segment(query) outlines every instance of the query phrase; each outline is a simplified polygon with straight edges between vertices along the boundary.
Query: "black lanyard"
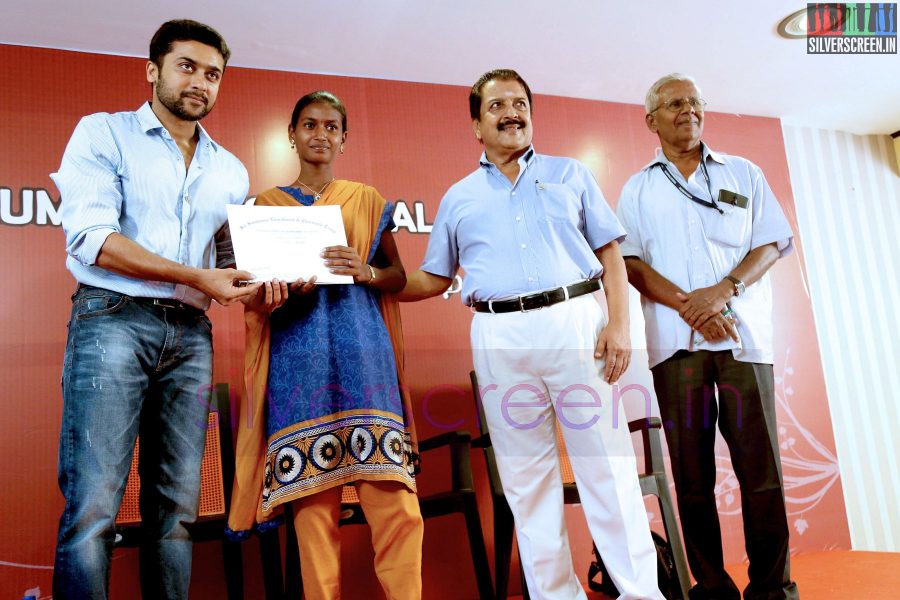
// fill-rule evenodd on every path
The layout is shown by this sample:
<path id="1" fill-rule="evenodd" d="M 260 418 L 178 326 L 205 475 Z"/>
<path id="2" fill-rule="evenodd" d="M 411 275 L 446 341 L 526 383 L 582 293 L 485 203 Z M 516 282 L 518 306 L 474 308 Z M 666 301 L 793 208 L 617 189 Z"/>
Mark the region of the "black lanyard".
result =
<path id="1" fill-rule="evenodd" d="M 700 166 L 704 176 L 710 196 L 710 201 L 705 200 L 695 195 L 683 186 L 672 174 L 664 163 L 659 162 L 654 166 L 659 166 L 670 181 L 685 197 L 697 203 L 707 207 L 716 209 L 721 215 L 725 212 L 718 206 L 713 197 L 710 179 L 704 160 L 701 157 Z"/>

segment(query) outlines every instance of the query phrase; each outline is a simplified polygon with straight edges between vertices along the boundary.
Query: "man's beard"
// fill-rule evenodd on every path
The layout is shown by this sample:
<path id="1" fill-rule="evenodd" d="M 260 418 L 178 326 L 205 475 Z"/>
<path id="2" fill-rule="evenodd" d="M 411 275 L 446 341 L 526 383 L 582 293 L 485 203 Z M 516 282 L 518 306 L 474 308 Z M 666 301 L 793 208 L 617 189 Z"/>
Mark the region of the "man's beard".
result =
<path id="1" fill-rule="evenodd" d="M 179 118 L 186 121 L 198 121 L 205 117 L 212 109 L 205 94 L 198 94 L 192 96 L 201 99 L 206 103 L 199 113 L 190 112 L 186 106 L 184 97 L 192 95 L 184 93 L 176 97 L 165 85 L 164 79 L 161 76 L 157 81 L 155 87 L 156 96 L 165 107 L 173 114 Z"/>

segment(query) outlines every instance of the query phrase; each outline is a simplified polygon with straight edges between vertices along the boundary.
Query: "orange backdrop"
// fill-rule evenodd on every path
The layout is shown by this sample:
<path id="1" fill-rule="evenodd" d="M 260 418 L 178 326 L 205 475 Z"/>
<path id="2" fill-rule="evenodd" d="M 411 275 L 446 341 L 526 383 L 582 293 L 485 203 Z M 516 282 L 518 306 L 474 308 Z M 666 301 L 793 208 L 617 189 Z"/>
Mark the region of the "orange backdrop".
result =
<path id="1" fill-rule="evenodd" d="M 6 284 L 0 336 L 0 505 L 0 589 L 11 598 L 36 585 L 49 595 L 56 525 L 63 503 L 56 484 L 56 456 L 61 404 L 59 381 L 73 281 L 64 266 L 64 237 L 54 210 L 60 198 L 48 175 L 56 170 L 68 138 L 82 114 L 134 110 L 149 96 L 142 60 L 138 59 L 0 45 L 0 277 Z M 387 198 L 399 202 L 397 242 L 408 271 L 420 265 L 439 200 L 449 185 L 474 169 L 481 150 L 471 131 L 464 87 L 228 68 L 215 111 L 203 122 L 213 137 L 238 156 L 250 171 L 251 193 L 294 180 L 297 165 L 287 143 L 286 126 L 296 98 L 313 89 L 329 89 L 345 100 L 349 116 L 346 152 L 335 165 L 337 176 L 371 183 Z M 781 440 L 794 552 L 850 547 L 819 354 L 800 252 L 775 267 L 776 366 Z M 467 377 L 471 364 L 468 346 L 469 311 L 453 296 L 403 307 L 409 372 L 421 438 L 455 427 L 477 431 Z M 535 145 L 539 152 L 578 157 L 590 167 L 613 206 L 626 179 L 652 157 L 657 140 L 645 129 L 641 106 L 538 95 L 534 106 Z M 780 123 L 773 119 L 708 113 L 705 139 L 716 149 L 745 156 L 760 165 L 797 231 Z M 424 553 L 425 597 L 433 599 L 477 597 L 461 516 L 427 522 Z M 243 330 L 240 308 L 212 308 L 215 333 L 215 379 L 236 384 L 242 367 Z M 345 595 L 352 598 L 377 588 L 366 529 L 353 526 L 344 531 Z M 728 562 L 744 560 L 738 496 L 723 446 L 719 493 Z M 194 595 L 200 599 L 225 596 L 218 546 L 205 544 L 195 548 Z M 113 597 L 137 597 L 137 551 L 123 548 L 114 554 Z M 591 544 L 575 508 L 569 522 L 577 572 L 585 573 Z M 489 501 L 480 457 L 474 458 L 486 535 L 490 538 Z M 442 460 L 427 461 L 420 485 L 426 492 L 442 485 Z M 261 586 L 252 544 L 245 558 L 249 589 Z M 645 356 L 638 355 L 630 377 L 647 382 Z"/>

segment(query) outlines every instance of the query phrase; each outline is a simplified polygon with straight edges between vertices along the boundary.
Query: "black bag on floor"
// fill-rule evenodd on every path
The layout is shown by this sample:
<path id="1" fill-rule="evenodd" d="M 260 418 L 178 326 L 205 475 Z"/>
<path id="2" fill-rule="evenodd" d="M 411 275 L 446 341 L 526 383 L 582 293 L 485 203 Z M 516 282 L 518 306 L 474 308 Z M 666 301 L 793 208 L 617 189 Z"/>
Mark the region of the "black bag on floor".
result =
<path id="1" fill-rule="evenodd" d="M 657 555 L 658 575 L 658 583 L 660 591 L 667 600 L 682 600 L 671 548 L 665 538 L 655 532 L 651 532 Z M 595 544 L 593 550 L 594 560 L 589 567 L 588 576 L 588 586 L 592 591 L 601 592 L 614 598 L 619 597 L 619 591 L 609 575 Z"/>

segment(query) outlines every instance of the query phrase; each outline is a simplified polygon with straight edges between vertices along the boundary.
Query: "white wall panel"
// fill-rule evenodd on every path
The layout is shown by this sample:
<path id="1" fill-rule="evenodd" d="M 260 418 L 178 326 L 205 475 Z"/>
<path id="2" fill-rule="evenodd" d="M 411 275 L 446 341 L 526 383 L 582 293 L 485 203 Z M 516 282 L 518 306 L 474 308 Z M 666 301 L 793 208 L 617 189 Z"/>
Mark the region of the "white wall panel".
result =
<path id="1" fill-rule="evenodd" d="M 892 140 L 887 136 L 858 136 L 847 133 L 783 125 L 783 132 L 821 354 L 838 453 L 853 549 L 900 551 L 900 376 L 900 318 L 895 304 L 900 300 L 900 259 L 896 256 L 900 243 L 900 178 Z"/>

